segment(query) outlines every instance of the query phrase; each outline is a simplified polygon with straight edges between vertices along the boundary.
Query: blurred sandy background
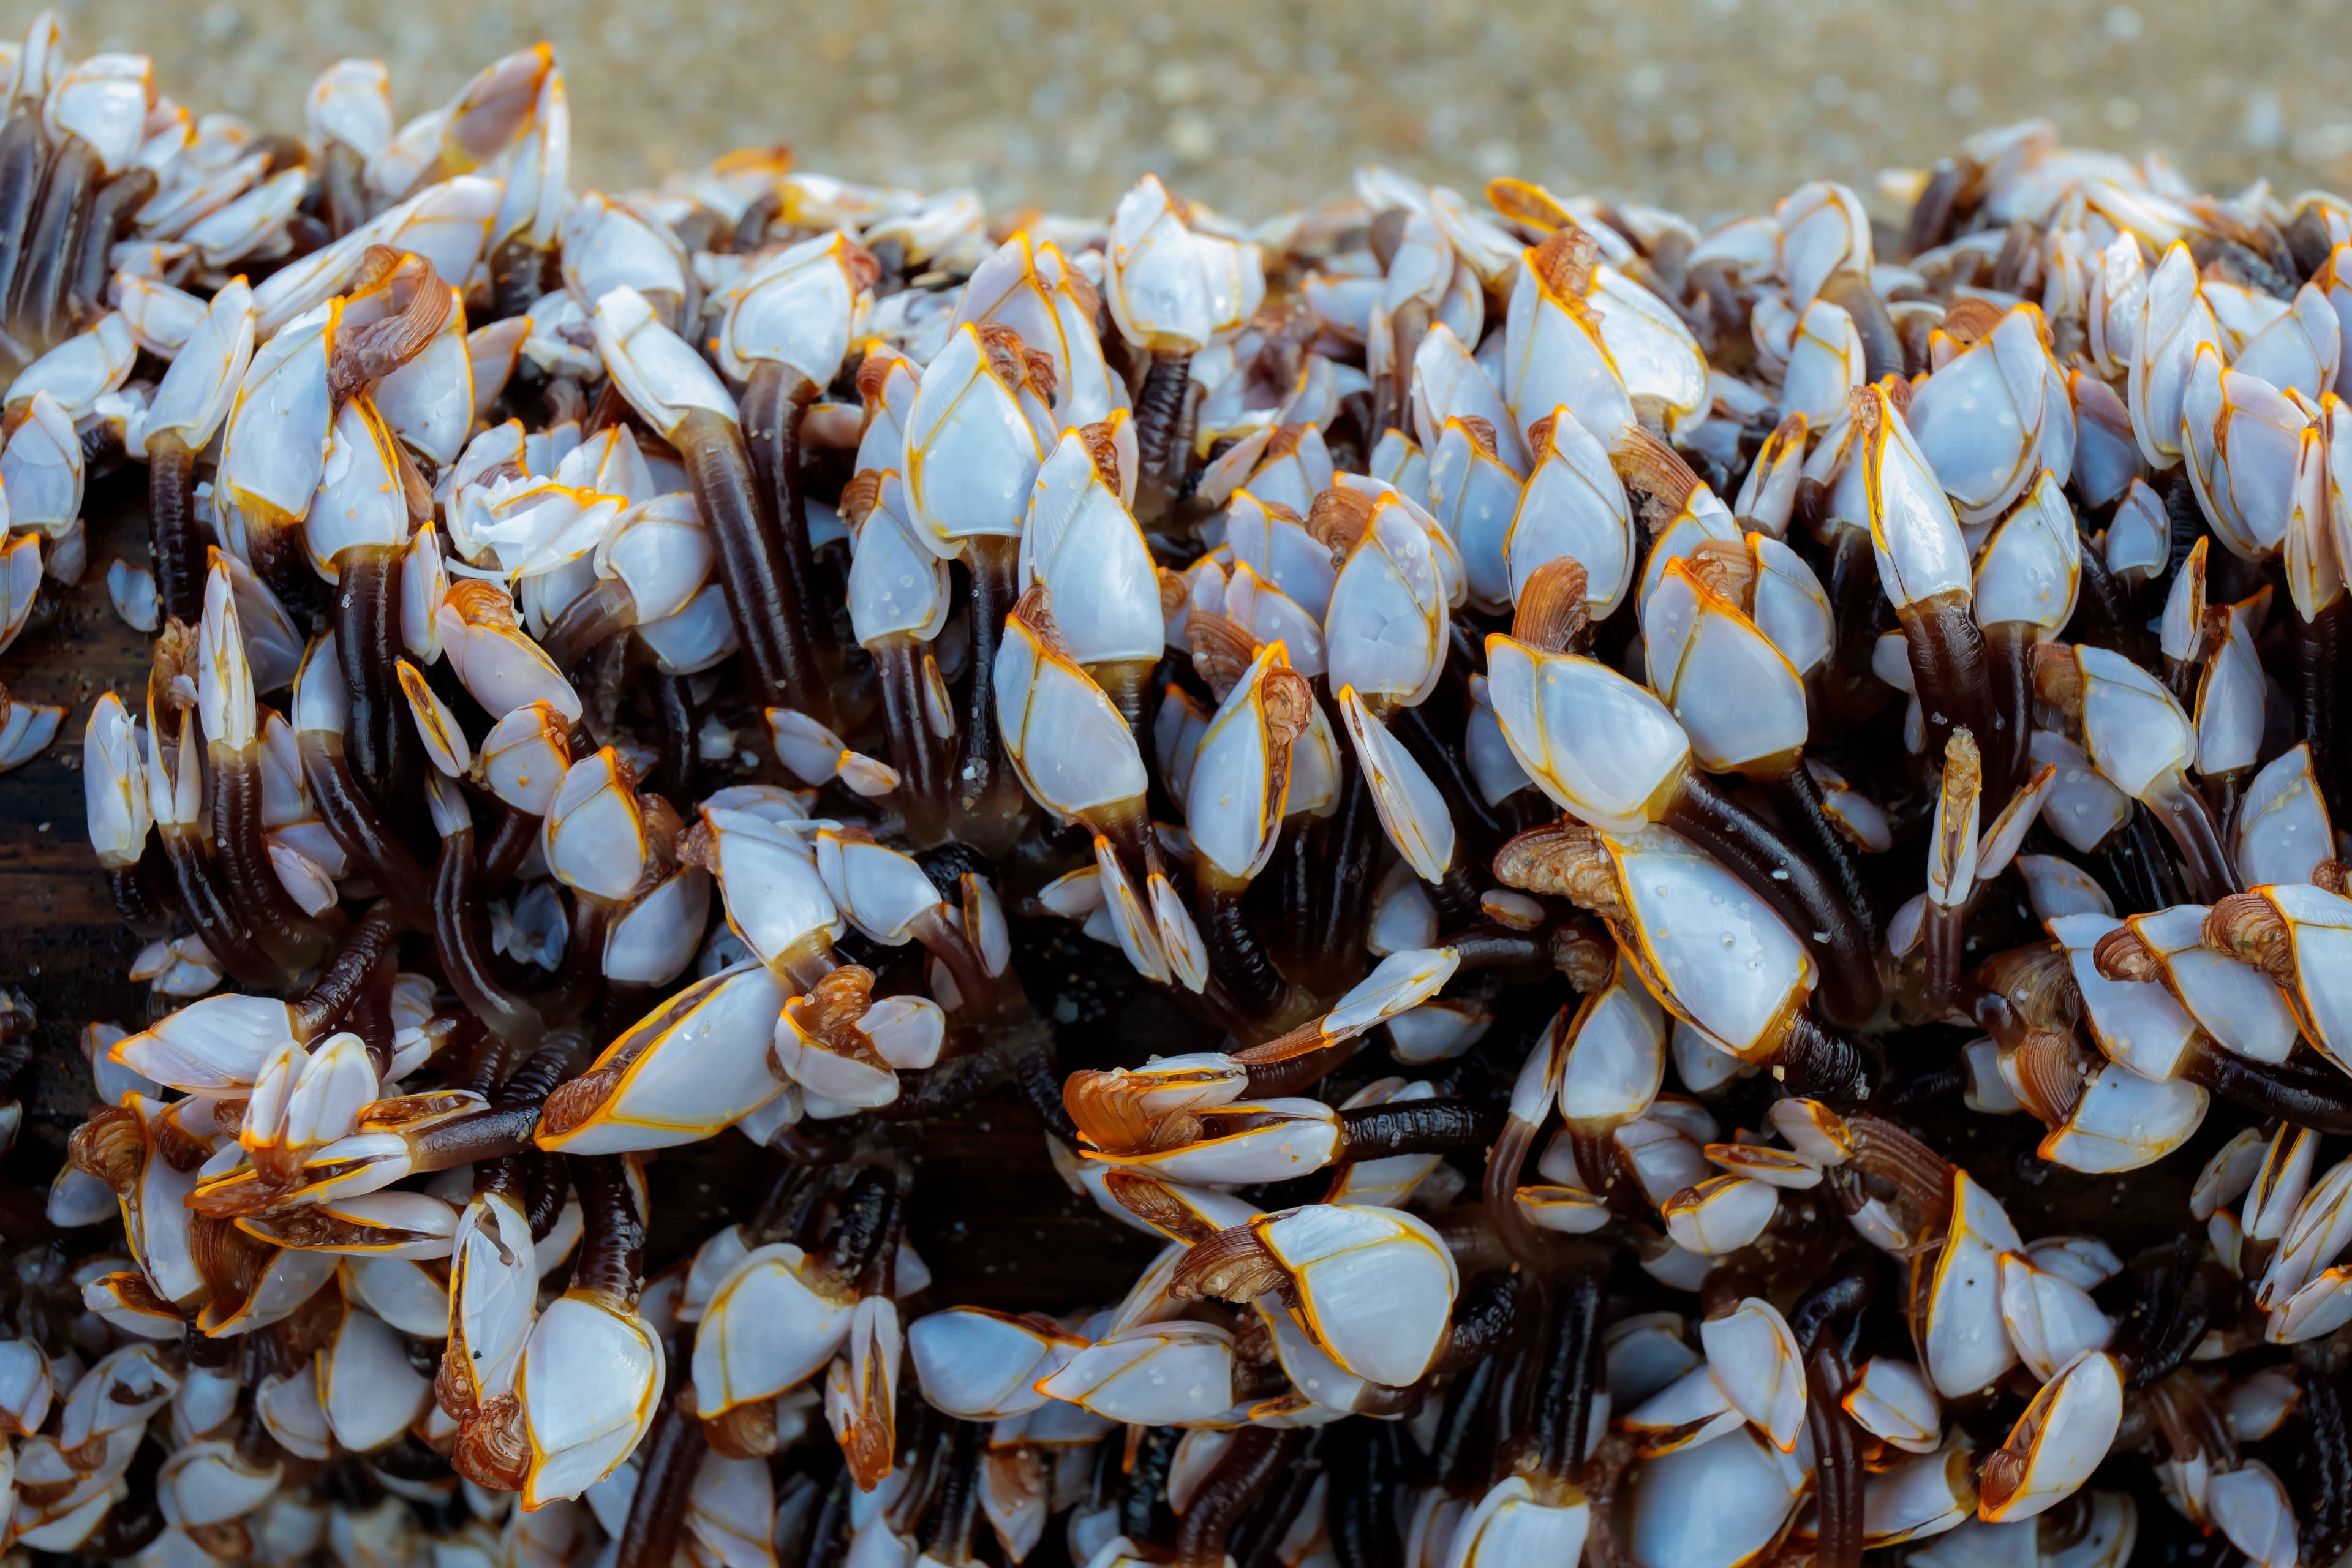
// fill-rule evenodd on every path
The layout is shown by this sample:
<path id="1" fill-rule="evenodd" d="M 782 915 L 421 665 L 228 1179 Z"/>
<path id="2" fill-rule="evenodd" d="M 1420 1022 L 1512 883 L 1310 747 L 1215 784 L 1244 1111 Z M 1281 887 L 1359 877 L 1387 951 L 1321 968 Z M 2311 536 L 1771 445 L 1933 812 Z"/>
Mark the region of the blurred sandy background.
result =
<path id="1" fill-rule="evenodd" d="M 387 60 L 403 118 L 439 102 L 489 58 L 544 37 L 557 47 L 574 110 L 574 186 L 642 183 L 744 142 L 788 142 L 804 166 L 877 182 L 977 185 L 992 204 L 1102 211 L 1141 168 L 1157 169 L 1183 193 L 1247 218 L 1333 188 L 1366 159 L 1465 186 L 1508 172 L 1573 190 L 1643 196 L 1701 216 L 1759 206 L 1813 174 L 1863 187 L 1882 165 L 1927 163 L 1970 129 L 2046 113 L 2070 140 L 2168 153 L 2193 178 L 2224 189 L 2262 174 L 2288 191 L 2322 184 L 2352 190 L 2352 0 L 1969 0 L 1877 5 L 1842 0 L 1360 0 L 1300 5 L 1209 0 L 1139 6 L 895 0 L 881 5 L 594 0 L 82 0 L 65 5 L 77 50 L 131 48 L 153 55 L 163 89 L 199 109 L 228 107 L 273 128 L 299 129 L 303 89 L 320 66 L 344 54 Z"/>

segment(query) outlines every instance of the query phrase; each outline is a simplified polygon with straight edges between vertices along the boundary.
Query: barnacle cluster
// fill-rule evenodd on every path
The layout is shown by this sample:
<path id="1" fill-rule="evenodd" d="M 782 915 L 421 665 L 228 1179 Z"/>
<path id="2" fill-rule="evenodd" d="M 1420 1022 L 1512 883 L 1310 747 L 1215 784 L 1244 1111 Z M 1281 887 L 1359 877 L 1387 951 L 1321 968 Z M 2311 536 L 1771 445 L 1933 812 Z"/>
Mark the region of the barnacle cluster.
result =
<path id="1" fill-rule="evenodd" d="M 1244 226 L 1141 178 L 1104 223 L 840 182 L 746 151 L 654 192 L 572 192 L 563 80 L 545 46 L 495 62 L 447 105 L 400 124 L 381 65 L 345 60 L 318 79 L 299 140 L 172 102 L 139 56 L 71 57 L 49 16 L 12 49 L 0 153 L 0 320 L 6 357 L 0 647 L 86 564 L 85 487 L 143 465 L 148 544 L 104 568 L 121 616 L 154 637 L 149 679 L 80 715 L 89 837 L 156 1003 L 141 1029 L 78 1019 L 93 1089 L 37 1233 L 8 1237 L 0 1410 L 13 1551 L 194 1563 L 971 1564 L 1733 1568 L 1739 1563 L 2122 1564 L 2147 1531 L 2208 1531 L 2267 1568 L 2352 1547 L 2352 1162 L 2322 1163 L 2352 1125 L 2352 908 L 2331 825 L 2352 783 L 2345 560 L 2352 556 L 2352 205 L 2326 195 L 2201 196 L 2163 164 L 2066 149 L 2039 122 L 1991 133 L 1879 191 L 1899 230 L 1830 184 L 1720 226 L 1499 179 L 1475 199 L 1368 168 L 1350 195 Z M 1165 1245 L 1122 1300 L 961 1306 L 908 1215 L 929 1131 L 992 1114 L 1045 1140 L 1071 1193 Z M 646 1277 L 646 1228 L 681 1146 L 718 1142 L 766 1197 Z M 1154 991 L 1186 1053 L 1057 1037 L 1053 943 Z M 63 711 L 6 703 L 0 767 L 47 747 Z M 0 1005 L 0 1070 L 32 1059 L 30 1004 Z"/>

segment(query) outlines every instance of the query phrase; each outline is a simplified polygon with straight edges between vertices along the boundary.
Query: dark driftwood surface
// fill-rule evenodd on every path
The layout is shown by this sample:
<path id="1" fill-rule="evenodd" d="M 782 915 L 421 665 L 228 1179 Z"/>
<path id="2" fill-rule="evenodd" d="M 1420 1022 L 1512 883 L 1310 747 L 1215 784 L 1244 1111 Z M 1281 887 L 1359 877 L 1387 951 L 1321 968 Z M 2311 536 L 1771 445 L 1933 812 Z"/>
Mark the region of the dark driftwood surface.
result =
<path id="1" fill-rule="evenodd" d="M 17 1086 L 27 1114 L 16 1149 L 1 1165 L 0 1236 L 14 1247 L 47 1234 L 38 1205 L 93 1092 L 78 1043 L 81 1027 L 95 1019 L 136 1030 L 159 1013 L 163 1001 L 124 977 L 142 943 L 119 922 L 88 841 L 79 763 L 82 730 L 96 697 L 112 688 L 138 710 L 151 642 L 113 613 L 103 581 L 110 559 L 144 563 L 144 468 L 130 468 L 89 487 L 89 569 L 70 592 L 47 581 L 30 625 L 0 657 L 0 679 L 16 699 L 69 707 L 54 746 L 0 781 L 0 983 L 29 996 L 39 1014 L 36 1062 Z M 1151 1238 L 1113 1222 L 1068 1190 L 1050 1163 L 1036 1121 L 1006 1091 L 958 1118 L 900 1128 L 895 1141 L 917 1170 L 909 1239 L 934 1273 L 936 1300 L 1053 1311 L 1118 1300 L 1157 1250 Z M 1113 952 L 1061 937 L 1022 946 L 1024 978 L 1046 1009 L 1061 1002 L 1058 1031 L 1070 1066 L 1139 1062 L 1150 1054 L 1214 1047 L 1214 1038 L 1132 979 Z M 648 1260 L 655 1268 L 687 1255 L 704 1236 L 751 1210 L 772 1178 L 778 1160 L 731 1131 L 704 1144 L 661 1152 L 648 1171 L 656 1205 Z"/>

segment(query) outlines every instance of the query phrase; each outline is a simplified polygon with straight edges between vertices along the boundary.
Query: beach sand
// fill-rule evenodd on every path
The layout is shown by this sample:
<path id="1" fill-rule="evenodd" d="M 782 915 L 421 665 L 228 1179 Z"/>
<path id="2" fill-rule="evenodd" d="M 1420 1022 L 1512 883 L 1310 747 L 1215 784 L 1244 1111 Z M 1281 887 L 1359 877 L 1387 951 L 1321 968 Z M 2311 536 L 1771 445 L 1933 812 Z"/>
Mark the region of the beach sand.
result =
<path id="1" fill-rule="evenodd" d="M 2352 104 L 2339 90 L 2352 62 L 2352 3 L 2284 0 L 2258 6 L 2003 1 L 1875 5 L 1847 0 L 1573 0 L 1518 8 L 1443 0 L 1281 5 L 1205 0 L 1156 9 L 1055 4 L 1025 8 L 904 0 L 883 5 L 372 0 L 88 0 L 65 8 L 77 50 L 134 49 L 154 57 L 162 88 L 198 109 L 229 108 L 271 129 L 298 129 L 306 86 L 320 66 L 347 54 L 390 64 L 403 118 L 439 103 L 487 59 L 544 37 L 558 48 L 574 111 L 575 186 L 627 187 L 747 143 L 790 143 L 803 166 L 865 181 L 977 187 L 998 212 L 1025 205 L 1099 213 L 1146 167 L 1192 198 L 1249 219 L 1342 187 L 1355 165 L 1373 160 L 1466 189 L 1497 174 L 1675 207 L 1696 218 L 1760 208 L 1808 176 L 1838 177 L 1867 194 L 1880 167 L 1927 163 L 1971 130 L 2046 114 L 2071 142 L 2165 153 L 2201 187 L 2228 190 L 2262 176 L 2287 193 L 2322 184 L 2352 190 Z"/>

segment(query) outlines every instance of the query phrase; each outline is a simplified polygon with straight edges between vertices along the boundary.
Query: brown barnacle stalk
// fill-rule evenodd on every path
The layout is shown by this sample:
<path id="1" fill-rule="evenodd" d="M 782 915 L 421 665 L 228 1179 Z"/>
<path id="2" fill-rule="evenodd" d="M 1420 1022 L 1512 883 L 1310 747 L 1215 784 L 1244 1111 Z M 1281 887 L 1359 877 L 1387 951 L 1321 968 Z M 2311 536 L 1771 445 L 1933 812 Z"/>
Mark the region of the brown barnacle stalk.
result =
<path id="1" fill-rule="evenodd" d="M 680 1387 L 665 1405 L 647 1440 L 638 1486 L 616 1546 L 615 1568 L 667 1568 L 677 1550 L 691 1500 L 694 1481 L 706 1450 L 703 1423 L 695 1418 L 690 1387 Z"/>
<path id="2" fill-rule="evenodd" d="M 281 984 L 285 973 L 242 917 L 210 850 L 201 803 L 205 795 L 202 764 L 195 749 L 197 633 L 181 622 L 167 622 L 153 648 L 148 692 L 148 742 L 171 787 L 168 810 L 159 799 L 155 826 L 173 872 L 181 910 L 224 969 L 242 985 L 263 990 Z"/>
<path id="3" fill-rule="evenodd" d="M 646 1223 L 620 1155 L 571 1156 L 569 1168 L 583 1208 L 584 1229 L 572 1275 L 572 1289 L 597 1293 L 634 1310 L 642 1290 Z"/>
<path id="4" fill-rule="evenodd" d="M 1906 259 L 1943 245 L 1982 200 L 1986 171 L 1979 159 L 1964 153 L 1937 160 L 1914 202 L 1903 229 L 1900 255 Z"/>
<path id="5" fill-rule="evenodd" d="M 1403 1154 L 1437 1153 L 1487 1147 L 1501 1130 L 1505 1120 L 1498 1111 L 1461 1099 L 1440 1098 L 1348 1108 L 1338 1112 L 1340 1143 L 1337 1157 L 1343 1162 L 1366 1162 Z"/>
<path id="6" fill-rule="evenodd" d="M 1824 716 L 1843 727 L 1862 721 L 1886 702 L 1890 689 L 1869 667 L 1882 601 L 1869 528 L 1852 519 L 1833 521 L 1822 585 L 1829 598 L 1835 634 L 1830 662 L 1821 677 Z M 1801 481 L 1801 500 L 1811 487 Z"/>
<path id="7" fill-rule="evenodd" d="M 1286 1468 L 1304 1445 L 1307 1433 L 1253 1426 L 1241 1428 L 1220 1454 L 1211 1472 L 1201 1482 L 1178 1526 L 1175 1558 L 1177 1568 L 1216 1568 L 1226 1560 L 1226 1545 L 1235 1524 Z"/>
<path id="8" fill-rule="evenodd" d="M 430 931 L 434 925 L 432 875 L 423 867 L 354 774 L 346 751 L 344 674 L 314 643 L 296 680 L 293 721 L 306 792 L 331 837 L 356 867 L 383 892 L 387 902 L 404 929 Z"/>
<path id="9" fill-rule="evenodd" d="M 142 844 L 138 858 L 119 864 L 101 858 L 108 882 L 108 894 L 116 912 L 127 929 L 145 942 L 165 939 L 172 935 L 174 908 L 172 870 L 161 847 L 151 837 Z M 134 787 L 144 788 L 144 777 L 134 780 Z"/>
<path id="10" fill-rule="evenodd" d="M 1817 1542 L 1813 1559 L 1816 1568 L 1860 1568 L 1865 1539 L 1864 1433 L 1843 1405 L 1844 1394 L 1854 1380 L 1862 1319 L 1876 1294 L 1879 1267 L 1866 1253 L 1855 1251 L 1832 1269 L 1793 1305 L 1787 1320 L 1805 1364 L 1808 1387 L 1807 1419 L 1815 1455 Z"/>
<path id="11" fill-rule="evenodd" d="M 1864 348 L 1864 375 L 1874 382 L 1902 389 L 1906 407 L 1912 384 L 1905 378 L 1906 364 L 1901 341 L 1886 303 L 1865 274 L 1841 268 L 1822 281 L 1821 296 L 1846 310 L 1855 324 Z"/>
<path id="12" fill-rule="evenodd" d="M 298 1037 L 307 1041 L 320 1038 L 346 1017 L 361 1001 L 368 984 L 389 967 L 396 967 L 395 926 L 386 903 L 380 900 L 345 930 L 311 985 L 289 1000 Z"/>
<path id="13" fill-rule="evenodd" d="M 1968 917 L 1975 903 L 1972 874 L 1957 885 L 1950 880 L 1957 868 L 1972 868 L 1983 771 L 1982 756 L 1971 731 L 1955 728 L 1947 741 L 1935 828 L 1938 836 L 1929 847 L 1931 876 L 1919 939 L 1925 953 L 1924 1009 L 1931 1018 L 1948 1011 L 1961 974 Z"/>
<path id="14" fill-rule="evenodd" d="M 1520 1445 L 1514 1468 L 1528 1482 L 1536 1501 L 1549 1507 L 1572 1507 L 1584 1501 L 1585 1462 L 1596 1393 L 1601 1392 L 1602 1333 L 1607 1265 L 1596 1247 L 1576 1243 L 1539 1291 L 1530 1291 L 1532 1310 L 1517 1311 L 1519 1319 L 1549 1317 L 1549 1322 L 1533 1325 L 1541 1335 L 1542 1352 L 1533 1367 L 1533 1428 Z"/>
<path id="15" fill-rule="evenodd" d="M 16 267 L 6 295 L 6 328 L 17 353 L 28 360 L 54 345 L 72 331 L 67 317 L 68 293 L 95 195 L 106 171 L 100 153 L 76 130 L 47 120 L 54 139 L 49 145 L 46 180 L 40 186 L 38 204 L 27 212 L 29 226 L 16 255 Z"/>
<path id="16" fill-rule="evenodd" d="M 683 409 L 677 426 L 668 434 L 688 472 L 714 553 L 713 566 L 743 646 L 745 673 L 757 706 L 793 708 L 831 729 L 837 721 L 833 695 L 817 663 L 807 626 L 797 619 L 793 591 L 788 578 L 782 521 L 767 502 L 756 479 L 742 430 L 736 419 L 706 407 Z"/>
<path id="17" fill-rule="evenodd" d="M 977 677 L 969 682 L 960 729 L 961 748 L 950 787 L 960 823 L 959 837 L 988 854 L 1000 854 L 1018 837 L 1029 816 L 1028 800 L 1007 752 L 997 710 L 995 681 Z M 1018 535 L 989 534 L 965 540 L 972 669 L 983 675 L 994 669 L 1008 620 L 1023 599 Z M 990 326 L 981 331 L 982 347 L 1006 386 L 1020 387 L 1024 367 L 1034 383 L 1042 370 L 1041 396 L 1050 404 L 1052 381 L 1051 361 L 1025 349 L 1011 330 Z"/>
<path id="18" fill-rule="evenodd" d="M 215 556 L 198 637 L 204 668 L 200 678 L 220 693 L 205 709 L 210 846 L 230 906 L 261 949 L 289 976 L 307 971 L 326 952 L 331 938 L 327 928 L 297 902 L 281 879 L 271 857 L 263 824 L 262 733 L 252 701 L 252 680 L 244 655 L 226 575 Z"/>
<path id="19" fill-rule="evenodd" d="M 782 359 L 754 359 L 740 405 L 743 441 L 763 506 L 762 531 L 768 532 L 785 594 L 786 624 L 777 629 L 787 642 L 786 667 L 820 671 L 828 684 L 840 674 L 841 650 L 832 629 L 831 611 L 821 600 L 807 521 L 807 496 L 803 430 L 808 410 L 824 390 Z M 872 254 L 852 241 L 842 251 L 855 289 L 871 289 L 881 271 Z M 832 723 L 830 704 L 809 711 L 822 722 Z"/>
<path id="20" fill-rule="evenodd" d="M 380 809 L 395 820 L 414 817 L 423 758 L 394 674 L 399 651 L 402 554 L 400 546 L 379 539 L 352 542 L 334 551 L 336 647 L 349 694 L 347 737 L 354 773 Z M 333 338 L 326 373 L 331 407 L 338 409 L 415 358 L 441 330 L 453 308 L 453 296 L 424 257 L 371 247 Z M 411 525 L 433 514 L 431 493 L 399 442 L 388 446 Z M 354 326 L 349 319 L 381 300 L 382 315 Z"/>
<path id="21" fill-rule="evenodd" d="M 908 839 L 917 847 L 929 847 L 945 838 L 954 718 L 949 692 L 931 646 L 908 631 L 892 631 L 869 639 L 865 646 L 873 661 L 883 708 L 889 760 L 901 783 L 895 794 L 906 823 Z M 880 501 L 885 474 L 866 468 L 845 483 L 836 509 L 854 538 Z M 876 362 L 870 359 L 859 374 L 861 386 Z"/>
<path id="22" fill-rule="evenodd" d="M 1195 852 L 1194 868 L 1200 926 L 1211 965 L 1237 1006 L 1255 1018 L 1273 1017 L 1290 994 L 1290 985 L 1253 922 L 1244 900 L 1255 878 L 1217 865 L 1209 855 Z M 1264 789 L 1259 800 L 1235 803 L 1229 808 L 1255 818 L 1256 832 L 1268 838 L 1281 831 L 1294 747 L 1313 721 L 1316 699 L 1308 678 L 1277 663 L 1262 671 L 1255 693 L 1255 719 L 1260 729 L 1258 752 L 1264 762 Z M 1242 666 L 1232 669 L 1218 695 L 1221 705 L 1246 671 L 1257 650 L 1232 621 L 1195 610 L 1187 622 L 1197 668 L 1211 676 L 1203 649 L 1213 635 L 1229 637 Z"/>
<path id="23" fill-rule="evenodd" d="M 530 1057 L 494 1089 L 487 1107 L 470 1093 L 446 1089 L 391 1097 L 373 1102 L 361 1115 L 357 1131 L 366 1133 L 392 1133 L 405 1144 L 406 1170 L 413 1174 L 449 1170 L 468 1164 L 488 1167 L 522 1153 L 538 1130 L 549 1096 L 593 1054 L 590 1031 L 576 1024 L 547 1030 Z"/>
<path id="24" fill-rule="evenodd" d="M 348 714 L 343 739 L 352 775 L 362 795 L 381 815 L 396 822 L 414 815 L 418 747 L 395 674 L 400 647 L 399 614 L 403 564 L 399 550 L 383 543 L 354 543 L 336 552 L 335 649 L 347 696 Z M 480 598 L 503 597 L 492 584 L 467 581 L 454 586 Z"/>
<path id="25" fill-rule="evenodd" d="M 992 1020 L 1025 1010 L 1025 1002 L 1018 994 L 1018 980 L 1008 972 L 1005 976 L 992 975 L 970 934 L 948 917 L 946 903 L 930 906 L 907 927 L 918 943 L 950 974 L 962 1008 L 977 1020 Z M 845 824 L 834 834 L 843 844 L 878 842 L 864 825 Z M 872 975 L 861 969 L 870 985 Z"/>
<path id="26" fill-rule="evenodd" d="M 202 535 L 195 518 L 195 454 L 176 428 L 149 435 L 151 554 L 161 609 L 166 617 L 193 623 L 202 609 L 204 579 Z"/>
<path id="27" fill-rule="evenodd" d="M 1192 353 L 1183 352 L 1150 351 L 1143 379 L 1134 397 L 1138 451 L 1138 471 L 1134 508 L 1138 521 L 1149 528 L 1169 515 L 1180 498 L 1193 431 L 1195 410 L 1189 374 Z"/>
<path id="28" fill-rule="evenodd" d="M 1578 1170 L 1591 1192 L 1603 1199 L 1611 1212 L 1622 1220 L 1647 1223 L 1653 1210 L 1631 1159 L 1614 1135 L 1614 1129 L 1570 1123 L 1563 1128 Z"/>
<path id="29" fill-rule="evenodd" d="M 74 266 L 67 278 L 63 321 L 84 331 L 109 309 L 108 287 L 114 270 L 112 253 L 116 244 L 129 238 L 138 213 L 154 195 L 161 182 L 154 169 L 135 166 L 118 173 L 100 186 L 91 203 Z"/>
<path id="30" fill-rule="evenodd" d="M 0 134 L 0 302 L 5 301 L 26 258 L 26 246 L 38 201 L 48 150 L 41 122 L 42 83 L 32 79 L 13 94 Z"/>
<path id="31" fill-rule="evenodd" d="M 2138 800 L 2162 826 L 2177 848 L 2194 893 L 2200 901 L 2217 902 L 2237 887 L 2237 873 L 2221 837 L 2221 825 L 2207 799 L 2188 783 L 2181 766 L 2191 758 L 2194 734 L 2177 705 L 2168 716 L 2181 731 L 2179 760 L 2137 784 Z M 2032 674 L 2033 698 L 2053 709 L 2079 733 L 2085 725 L 2085 706 L 2095 693 L 2074 649 L 2062 643 L 2046 643 L 2036 648 Z M 2160 722 L 2163 716 L 2145 711 L 2140 722 Z"/>
<path id="32" fill-rule="evenodd" d="M 538 1005 L 506 982 L 492 959 L 485 939 L 485 922 L 478 891 L 478 862 L 475 848 L 476 830 L 467 803 L 455 787 L 433 791 L 434 816 L 441 836 L 432 889 L 433 931 L 436 953 L 443 972 L 470 1012 L 501 1039 L 514 1045 L 538 1037 L 549 1022 Z M 566 959 L 573 956 L 569 941 Z"/>
<path id="33" fill-rule="evenodd" d="M 838 1215 L 826 1250 L 824 1267 L 838 1291 L 860 1296 L 892 1295 L 896 1287 L 897 1251 L 908 1215 L 896 1173 L 870 1164 L 859 1171 L 840 1201 Z"/>
<path id="34" fill-rule="evenodd" d="M 1365 770 L 1351 762 L 1344 765 L 1340 802 L 1326 830 L 1320 867 L 1315 873 L 1321 882 L 1300 896 L 1314 922 L 1299 948 L 1321 979 L 1339 980 L 1339 989 L 1353 960 L 1363 952 L 1363 933 L 1376 878 L 1376 859 L 1385 834 Z M 1314 503 L 1315 513 L 1324 517 L 1327 526 L 1318 531 L 1312 516 L 1307 525 L 1308 533 L 1332 550 L 1335 563 L 1345 558 L 1370 511 L 1356 519 L 1349 502 L 1327 514 L 1325 498 L 1356 496 L 1353 491 L 1326 490 Z M 1335 710 L 1326 707 L 1335 729 L 1341 721 Z"/>

